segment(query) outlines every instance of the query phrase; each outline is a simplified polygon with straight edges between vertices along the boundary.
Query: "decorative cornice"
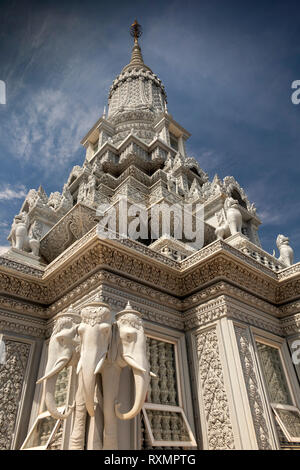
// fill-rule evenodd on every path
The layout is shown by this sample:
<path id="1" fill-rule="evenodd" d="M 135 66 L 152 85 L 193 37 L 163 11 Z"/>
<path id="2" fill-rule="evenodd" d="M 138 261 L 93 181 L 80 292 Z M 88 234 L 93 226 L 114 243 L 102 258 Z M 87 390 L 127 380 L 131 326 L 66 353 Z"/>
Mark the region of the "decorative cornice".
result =
<path id="1" fill-rule="evenodd" d="M 184 315 L 185 325 L 185 329 L 188 330 L 209 324 L 219 319 L 228 315 L 228 308 L 226 303 L 225 296 L 222 295 L 217 298 L 206 303 L 198 306 L 190 310 Z"/>
<path id="2" fill-rule="evenodd" d="M 0 296 L 0 308 L 15 312 L 19 312 L 23 314 L 41 318 L 46 318 L 46 308 L 41 306 L 25 302 L 15 299 L 10 298 L 5 296 Z"/>
<path id="3" fill-rule="evenodd" d="M 284 280 L 292 276 L 300 273 L 300 262 L 297 263 L 279 272 L 277 276 L 279 281 Z"/>
<path id="4" fill-rule="evenodd" d="M 26 275 L 42 278 L 42 277 L 44 273 L 44 269 L 42 268 L 37 268 L 24 263 L 21 263 L 5 257 L 5 253 L 4 255 L 0 256 L 0 268 L 3 272 L 6 269 L 16 271 Z"/>
<path id="5" fill-rule="evenodd" d="M 300 281 L 297 276 L 278 288 L 277 274 L 222 241 L 217 241 L 209 245 L 180 263 L 152 250 L 138 242 L 129 239 L 117 240 L 99 239 L 94 228 L 71 246 L 46 268 L 42 279 L 32 277 L 8 268 L 0 269 L 0 290 L 5 294 L 42 304 L 51 304 L 57 301 L 75 289 L 80 283 L 85 282 L 99 270 L 104 269 L 112 271 L 123 278 L 135 280 L 142 285 L 147 285 L 156 290 L 178 298 L 205 289 L 208 285 L 222 281 L 229 283 L 246 292 L 245 297 L 254 296 L 261 299 L 257 302 L 287 302 L 290 297 L 294 298 L 300 295 Z"/>
<path id="6" fill-rule="evenodd" d="M 278 308 L 281 313 L 281 316 L 285 317 L 285 316 L 300 312 L 300 300 L 297 301 L 293 302 L 292 302 Z"/>
<path id="7" fill-rule="evenodd" d="M 289 335 L 300 333 L 300 313 L 299 313 L 283 319 L 281 319 L 281 322 L 282 328 L 286 336 Z"/>
<path id="8" fill-rule="evenodd" d="M 259 311 L 255 307 L 250 307 L 241 302 L 231 298 L 226 295 L 220 295 L 219 297 L 197 306 L 187 311 L 184 315 L 185 325 L 185 329 L 188 330 L 201 327 L 209 324 L 223 317 L 225 317 L 241 321 L 246 323 L 274 333 L 283 336 L 280 319 L 272 317 L 272 316 Z"/>
<path id="9" fill-rule="evenodd" d="M 239 287 L 234 286 L 228 282 L 220 281 L 222 282 L 217 282 L 211 286 L 205 288 L 200 291 L 185 298 L 182 303 L 182 309 L 185 311 L 199 304 L 206 302 L 211 299 L 223 294 L 241 301 L 241 302 L 259 309 L 267 313 L 276 317 L 280 317 L 281 313 L 280 309 L 276 307 L 272 304 L 259 298 L 252 294 L 250 294 Z"/>
<path id="10" fill-rule="evenodd" d="M 46 321 L 34 319 L 29 317 L 10 313 L 0 310 L 0 331 L 11 331 L 15 333 L 19 333 L 20 335 L 24 335 L 33 337 L 44 338 L 46 330 Z"/>

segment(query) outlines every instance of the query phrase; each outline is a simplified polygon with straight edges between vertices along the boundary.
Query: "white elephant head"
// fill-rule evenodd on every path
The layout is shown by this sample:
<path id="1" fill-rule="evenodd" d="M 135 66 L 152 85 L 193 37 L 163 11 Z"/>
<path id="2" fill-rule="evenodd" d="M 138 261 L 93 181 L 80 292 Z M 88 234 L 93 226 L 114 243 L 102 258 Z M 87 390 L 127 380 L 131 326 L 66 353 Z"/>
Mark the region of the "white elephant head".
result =
<path id="1" fill-rule="evenodd" d="M 45 399 L 46 406 L 51 415 L 56 419 L 65 419 L 70 413 L 72 409 L 63 414 L 58 411 L 55 401 L 55 388 L 58 375 L 62 369 L 68 366 L 76 366 L 79 356 L 79 338 L 77 332 L 81 317 L 70 309 L 66 313 L 58 314 L 53 331 L 50 339 L 48 351 L 48 358 L 44 376 L 39 379 L 37 383 L 44 383 Z"/>
<path id="2" fill-rule="evenodd" d="M 119 339 L 118 356 L 117 360 L 121 366 L 128 366 L 132 369 L 135 385 L 135 400 L 132 409 L 125 413 L 120 413 L 120 403 L 115 403 L 115 411 L 118 418 L 123 420 L 132 419 L 139 413 L 145 401 L 150 381 L 150 368 L 146 351 L 146 338 L 144 330 L 142 318 L 140 313 L 132 308 L 129 302 L 124 310 L 118 313 L 116 317 L 118 330 Z"/>
<path id="3" fill-rule="evenodd" d="M 118 449 L 118 418 L 122 420 L 126 420 L 134 418 L 140 411 L 145 401 L 151 375 L 147 358 L 146 349 L 146 339 L 141 314 L 132 308 L 128 302 L 127 307 L 116 315 L 116 321 L 113 326 L 113 330 L 112 339 L 107 360 L 102 371 L 102 378 L 104 406 L 103 405 L 104 419 L 103 450 Z M 122 369 L 128 366 L 132 369 L 135 385 L 135 397 L 133 407 L 127 412 L 123 414 L 120 410 L 121 405 L 117 401 L 119 391 L 120 377 Z"/>
<path id="4" fill-rule="evenodd" d="M 94 416 L 94 411 L 95 405 L 94 401 L 96 381 L 96 374 L 100 373 L 105 361 L 111 337 L 111 317 L 110 306 L 98 299 L 89 303 L 82 309 L 81 314 L 82 320 L 78 329 L 81 345 L 80 358 L 77 369 L 78 373 L 82 373 L 83 388 L 87 410 L 90 416 Z"/>

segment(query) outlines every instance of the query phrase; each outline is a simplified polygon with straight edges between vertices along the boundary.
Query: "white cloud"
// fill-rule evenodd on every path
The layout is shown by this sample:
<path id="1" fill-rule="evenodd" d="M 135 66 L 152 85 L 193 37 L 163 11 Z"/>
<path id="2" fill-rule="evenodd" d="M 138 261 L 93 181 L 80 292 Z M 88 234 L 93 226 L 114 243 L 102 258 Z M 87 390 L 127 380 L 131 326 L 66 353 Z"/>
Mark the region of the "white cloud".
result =
<path id="1" fill-rule="evenodd" d="M 6 132 L 10 135 L 9 140 L 11 149 L 16 157 L 24 162 L 29 163 L 49 171 L 55 171 L 66 166 L 74 158 L 74 154 L 81 148 L 80 141 L 90 127 L 93 125 L 97 118 L 97 106 L 93 111 L 77 99 L 59 90 L 50 89 L 46 89 L 31 96 L 30 101 L 21 112 L 14 112 L 7 126 Z"/>
<path id="2" fill-rule="evenodd" d="M 272 208 L 268 207 L 270 208 L 265 208 L 257 213 L 259 217 L 266 226 L 268 224 L 273 225 L 280 225 L 282 222 L 283 217 L 282 216 L 276 209 L 275 207 Z"/>
<path id="3" fill-rule="evenodd" d="M 0 186 L 0 201 L 2 200 L 6 200 L 19 199 L 23 198 L 28 194 L 24 185 L 17 185 L 14 187 L 8 184 L 7 184 Z M 7 226 L 7 223 L 5 226 L 4 223 L 0 223 L 0 227 Z"/>

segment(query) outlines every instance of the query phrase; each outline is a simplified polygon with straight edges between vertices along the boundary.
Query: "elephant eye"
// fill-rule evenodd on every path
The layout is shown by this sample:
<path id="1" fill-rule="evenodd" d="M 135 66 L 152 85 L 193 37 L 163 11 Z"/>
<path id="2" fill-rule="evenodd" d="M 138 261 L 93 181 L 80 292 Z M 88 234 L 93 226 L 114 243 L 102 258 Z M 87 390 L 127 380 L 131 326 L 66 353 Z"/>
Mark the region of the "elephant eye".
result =
<path id="1" fill-rule="evenodd" d="M 129 342 L 133 341 L 135 336 L 135 333 L 127 333 L 126 336 L 126 340 Z"/>

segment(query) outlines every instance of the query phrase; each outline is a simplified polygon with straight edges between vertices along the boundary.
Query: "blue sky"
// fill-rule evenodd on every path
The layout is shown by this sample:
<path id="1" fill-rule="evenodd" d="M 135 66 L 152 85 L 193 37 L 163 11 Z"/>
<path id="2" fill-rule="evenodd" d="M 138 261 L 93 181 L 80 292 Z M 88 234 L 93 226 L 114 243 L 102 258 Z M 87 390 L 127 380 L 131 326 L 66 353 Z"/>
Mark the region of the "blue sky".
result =
<path id="1" fill-rule="evenodd" d="M 300 193 L 299 189 L 300 173 L 300 106 L 291 104 L 292 82 L 300 79 L 300 26 L 299 1 L 233 1 L 229 0 L 169 1 L 63 1 L 0 1 L 0 79 L 5 81 L 7 89 L 7 105 L 0 105 L 0 247 L 7 245 L 6 239 L 13 216 L 17 213 L 28 190 L 42 185 L 47 193 L 61 189 L 73 165 L 82 163 L 85 155 L 79 141 L 102 114 L 111 82 L 129 61 L 132 43 L 128 28 L 136 16 L 145 31 L 140 41 L 145 62 L 162 80 L 167 90 L 169 111 L 180 124 L 192 133 L 187 146 L 189 155 L 197 158 L 201 166 L 212 177 L 216 172 L 222 177 L 233 174 L 256 205 L 263 224 L 259 233 L 264 248 L 272 253 L 278 232 L 289 236 L 295 251 L 295 260 L 300 261 Z"/>

